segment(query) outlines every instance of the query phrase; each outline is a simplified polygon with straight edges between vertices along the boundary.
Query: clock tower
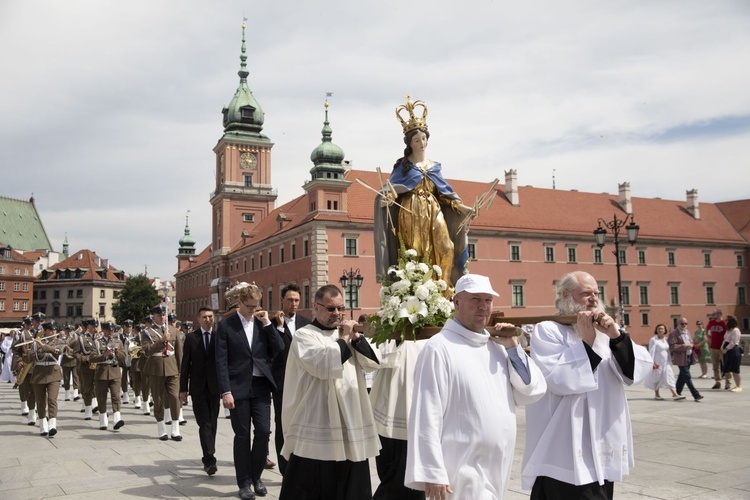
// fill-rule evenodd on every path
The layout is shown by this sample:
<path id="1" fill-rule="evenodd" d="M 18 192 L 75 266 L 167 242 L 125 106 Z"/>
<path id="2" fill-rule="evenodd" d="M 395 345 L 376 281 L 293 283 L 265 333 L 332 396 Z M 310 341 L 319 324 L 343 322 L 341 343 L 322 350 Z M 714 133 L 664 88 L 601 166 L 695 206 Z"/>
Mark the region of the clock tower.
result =
<path id="1" fill-rule="evenodd" d="M 246 236 L 251 235 L 257 226 L 275 207 L 277 193 L 271 184 L 271 150 L 273 143 L 262 132 L 264 113 L 252 93 L 247 82 L 245 27 L 243 22 L 239 75 L 240 79 L 239 85 L 229 105 L 222 110 L 224 132 L 214 149 L 216 156 L 216 188 L 210 200 L 213 210 L 212 257 L 224 256 Z"/>

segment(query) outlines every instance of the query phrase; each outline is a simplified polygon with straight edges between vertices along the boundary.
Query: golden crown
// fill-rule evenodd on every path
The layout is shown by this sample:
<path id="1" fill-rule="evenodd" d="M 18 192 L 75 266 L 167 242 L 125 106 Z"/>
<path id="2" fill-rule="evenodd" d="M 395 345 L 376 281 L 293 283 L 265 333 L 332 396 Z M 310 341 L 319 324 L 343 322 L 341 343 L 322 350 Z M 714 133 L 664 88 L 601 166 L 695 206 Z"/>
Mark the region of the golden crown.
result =
<path id="1" fill-rule="evenodd" d="M 419 100 L 415 101 L 411 101 L 411 95 L 406 95 L 406 104 L 396 107 L 396 115 L 403 128 L 403 133 L 406 134 L 415 129 L 422 128 L 427 129 L 427 124 L 426 120 L 428 113 L 428 109 L 425 103 Z M 422 112 L 421 117 L 415 116 L 415 108 L 422 107 Z M 405 120 L 401 113 L 402 109 L 408 113 L 408 121 Z"/>

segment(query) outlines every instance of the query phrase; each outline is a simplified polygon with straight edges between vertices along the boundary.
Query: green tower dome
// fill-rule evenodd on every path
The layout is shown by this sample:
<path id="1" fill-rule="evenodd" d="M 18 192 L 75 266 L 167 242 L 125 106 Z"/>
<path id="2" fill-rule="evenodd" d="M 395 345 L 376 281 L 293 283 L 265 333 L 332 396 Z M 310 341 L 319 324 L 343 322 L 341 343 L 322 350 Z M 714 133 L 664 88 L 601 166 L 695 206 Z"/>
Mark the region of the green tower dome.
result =
<path id="1" fill-rule="evenodd" d="M 242 27 L 241 62 L 241 67 L 239 71 L 240 83 L 229 105 L 222 110 L 224 130 L 225 134 L 238 135 L 245 135 L 253 137 L 261 137 L 262 126 L 264 122 L 264 112 L 254 97 L 247 83 L 248 73 L 246 63 L 247 58 L 246 54 L 245 27 L 244 22 Z"/>
<path id="2" fill-rule="evenodd" d="M 332 132 L 328 119 L 328 101 L 325 104 L 325 117 L 324 126 L 322 130 L 322 142 L 312 152 L 310 158 L 314 165 L 311 170 L 312 178 L 328 178 L 341 179 L 346 169 L 342 166 L 345 156 L 344 151 L 338 146 L 331 142 Z"/>

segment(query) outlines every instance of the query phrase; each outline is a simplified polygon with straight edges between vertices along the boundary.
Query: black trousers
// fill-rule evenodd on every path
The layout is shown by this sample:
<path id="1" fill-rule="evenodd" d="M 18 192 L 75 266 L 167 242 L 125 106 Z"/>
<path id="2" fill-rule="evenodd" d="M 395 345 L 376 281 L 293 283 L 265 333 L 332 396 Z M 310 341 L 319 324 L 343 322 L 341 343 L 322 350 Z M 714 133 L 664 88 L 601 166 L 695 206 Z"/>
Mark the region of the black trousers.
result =
<path id="1" fill-rule="evenodd" d="M 368 459 L 360 462 L 344 461 L 326 461 L 299 457 L 292 454 L 288 462 L 286 473 L 283 478 L 279 500 L 371 500 L 372 494 Z"/>
<path id="2" fill-rule="evenodd" d="M 375 457 L 377 471 L 380 483 L 373 496 L 373 500 L 425 500 L 425 492 L 411 489 L 404 486 L 407 450 L 407 441 L 403 440 L 393 439 L 380 435 L 381 447 L 379 455 Z"/>
<path id="3" fill-rule="evenodd" d="M 279 470 L 282 476 L 285 474 L 287 464 L 287 460 L 280 454 L 284 444 L 284 439 L 282 427 L 282 413 L 283 391 L 284 390 L 280 389 L 272 392 L 274 411 L 274 418 L 275 424 L 274 435 L 277 458 L 277 462 L 279 466 Z"/>
<path id="4" fill-rule="evenodd" d="M 250 485 L 252 481 L 256 481 L 260 478 L 265 466 L 270 436 L 270 422 L 271 388 L 270 382 L 264 377 L 253 377 L 252 386 L 253 398 L 234 400 L 235 408 L 230 411 L 231 424 L 235 435 L 233 446 L 234 461 L 237 484 L 240 488 Z M 252 447 L 250 432 L 251 426 L 253 430 Z"/>
<path id="5" fill-rule="evenodd" d="M 192 405 L 194 415 L 199 428 L 199 437 L 203 455 L 202 460 L 204 466 L 216 465 L 215 451 L 215 447 L 217 428 L 217 422 L 220 405 L 220 395 L 207 392 L 202 394 L 198 395 L 191 394 Z"/>
<path id="6" fill-rule="evenodd" d="M 612 500 L 614 483 L 610 481 L 605 481 L 604 485 L 601 485 L 596 482 L 578 486 L 567 483 L 545 476 L 538 476 L 532 488 L 530 500 Z"/>

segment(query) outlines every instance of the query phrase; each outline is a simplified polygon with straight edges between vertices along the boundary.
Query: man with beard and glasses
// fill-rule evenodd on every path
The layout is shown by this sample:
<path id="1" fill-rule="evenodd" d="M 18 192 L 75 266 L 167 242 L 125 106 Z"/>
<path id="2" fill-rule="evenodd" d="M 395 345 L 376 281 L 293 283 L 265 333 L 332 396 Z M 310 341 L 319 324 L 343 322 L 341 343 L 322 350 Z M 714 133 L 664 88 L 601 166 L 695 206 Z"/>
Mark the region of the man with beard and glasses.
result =
<path id="1" fill-rule="evenodd" d="M 537 402 L 526 407 L 527 437 L 522 466 L 522 488 L 531 491 L 531 500 L 613 499 L 613 482 L 622 480 L 634 465 L 632 431 L 624 387 L 641 383 L 653 368 L 653 362 L 646 349 L 634 343 L 626 332 L 618 327 L 617 322 L 600 308 L 597 282 L 590 274 L 578 271 L 567 274 L 559 281 L 556 305 L 561 315 L 577 314 L 576 324 L 566 325 L 553 321 L 545 321 L 537 324 L 533 331 L 531 356 L 544 374 L 548 388 L 546 394 Z"/>

